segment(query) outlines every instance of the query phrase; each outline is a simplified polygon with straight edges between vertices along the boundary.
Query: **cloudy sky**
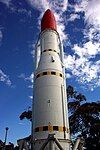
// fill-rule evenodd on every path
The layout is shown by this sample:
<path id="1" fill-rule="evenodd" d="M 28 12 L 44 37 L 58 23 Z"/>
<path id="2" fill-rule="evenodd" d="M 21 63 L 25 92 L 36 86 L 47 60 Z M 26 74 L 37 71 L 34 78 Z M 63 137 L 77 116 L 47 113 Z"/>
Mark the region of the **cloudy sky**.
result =
<path id="1" fill-rule="evenodd" d="M 39 35 L 40 31 L 40 23 L 42 16 L 46 9 L 50 9 L 54 12 L 57 22 L 57 28 L 61 38 L 64 48 L 64 60 L 66 71 L 67 85 L 71 85 L 75 87 L 76 90 L 83 93 L 87 98 L 88 102 L 100 100 L 100 95 L 99 97 L 100 89 L 100 27 L 100 0 L 52 0 L 0 0 L 0 53 L 1 51 L 0 58 L 0 139 L 4 140 L 5 131 L 5 127 L 8 126 L 9 128 L 8 141 L 16 143 L 16 139 L 22 138 L 30 134 L 30 123 L 26 120 L 20 122 L 19 116 L 24 110 L 28 110 L 31 105 L 32 100 L 32 82 L 34 67 L 34 47 Z"/>

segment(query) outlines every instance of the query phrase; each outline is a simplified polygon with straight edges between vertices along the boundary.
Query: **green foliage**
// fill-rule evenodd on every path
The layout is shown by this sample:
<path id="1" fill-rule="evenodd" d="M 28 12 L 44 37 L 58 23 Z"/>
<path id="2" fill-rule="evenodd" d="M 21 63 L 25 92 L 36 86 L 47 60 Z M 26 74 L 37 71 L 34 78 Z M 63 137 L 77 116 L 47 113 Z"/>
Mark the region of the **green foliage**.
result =
<path id="1" fill-rule="evenodd" d="M 84 138 L 85 142 L 85 146 L 87 150 L 99 150 L 100 146 L 100 102 L 92 102 L 90 103 L 86 102 L 86 97 L 82 94 L 75 91 L 73 87 L 69 86 L 67 90 L 67 92 L 70 91 L 70 93 L 68 93 L 69 101 L 68 103 L 70 116 L 69 118 L 70 126 L 71 135 L 74 136 L 74 135 L 81 136 Z M 70 103 L 70 98 L 74 98 L 72 100 Z"/>
<path id="2" fill-rule="evenodd" d="M 20 120 L 22 120 L 26 118 L 27 119 L 31 121 L 32 121 L 32 111 L 30 110 L 26 111 L 25 111 L 19 116 Z"/>
<path id="3" fill-rule="evenodd" d="M 73 87 L 69 85 L 67 88 L 67 93 L 68 103 L 69 115 L 69 117 L 71 113 L 72 114 L 80 107 L 81 103 L 85 102 L 86 101 L 86 97 L 82 94 L 77 92 L 78 91 L 75 91 Z"/>
<path id="4" fill-rule="evenodd" d="M 73 87 L 69 85 L 67 88 L 68 105 L 69 111 L 69 119 L 71 135 L 74 136 L 74 135 L 81 136 L 84 138 L 85 142 L 85 146 L 87 150 L 99 150 L 100 146 L 100 102 L 90 102 L 92 103 L 86 102 L 86 97 L 82 94 L 75 91 Z M 26 111 L 25 111 L 20 115 L 20 119 L 23 120 L 25 118 L 31 121 L 32 121 L 32 111 L 30 110 Z"/>

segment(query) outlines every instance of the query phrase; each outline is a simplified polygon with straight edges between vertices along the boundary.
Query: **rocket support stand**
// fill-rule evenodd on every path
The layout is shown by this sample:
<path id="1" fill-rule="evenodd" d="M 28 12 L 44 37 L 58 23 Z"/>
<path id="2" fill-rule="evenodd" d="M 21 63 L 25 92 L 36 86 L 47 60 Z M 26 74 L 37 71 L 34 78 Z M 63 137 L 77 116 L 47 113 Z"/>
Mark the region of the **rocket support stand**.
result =
<path id="1" fill-rule="evenodd" d="M 58 146 L 59 150 L 64 150 L 60 144 L 58 140 L 58 138 L 57 140 L 54 136 L 54 134 L 49 134 L 47 139 L 40 149 L 40 150 L 44 150 L 48 143 L 49 145 L 50 150 L 54 150 L 54 143 Z"/>

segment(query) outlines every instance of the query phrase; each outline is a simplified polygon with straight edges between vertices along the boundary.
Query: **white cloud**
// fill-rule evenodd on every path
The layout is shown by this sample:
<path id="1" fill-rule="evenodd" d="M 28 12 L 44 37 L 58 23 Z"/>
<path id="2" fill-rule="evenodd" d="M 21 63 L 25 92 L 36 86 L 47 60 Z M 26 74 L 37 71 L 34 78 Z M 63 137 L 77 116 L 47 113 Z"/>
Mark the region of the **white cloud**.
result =
<path id="1" fill-rule="evenodd" d="M 32 84 L 28 86 L 28 88 L 33 89 L 33 84 Z"/>
<path id="2" fill-rule="evenodd" d="M 80 19 L 80 15 L 78 14 L 71 14 L 69 19 L 66 20 L 69 21 L 74 21 L 76 19 Z"/>
<path id="3" fill-rule="evenodd" d="M 71 78 L 71 74 L 70 73 L 66 73 L 65 78 L 67 79 Z"/>
<path id="4" fill-rule="evenodd" d="M 24 123 L 20 122 L 19 121 L 18 125 L 24 125 Z"/>
<path id="5" fill-rule="evenodd" d="M 75 10 L 75 12 L 84 12 L 85 14 L 85 20 L 89 26 L 90 25 L 96 26 L 95 27 L 100 29 L 100 0 L 82 0 L 81 3 L 78 4 L 74 6 Z"/>
<path id="6" fill-rule="evenodd" d="M 5 3 L 7 7 L 9 7 L 11 0 L 0 0 L 0 2 L 4 3 L 4 5 Z"/>
<path id="7" fill-rule="evenodd" d="M 25 82 L 28 81 L 29 81 L 29 83 L 28 88 L 33 89 L 34 76 L 34 72 L 32 72 L 31 75 L 27 76 L 23 73 L 18 76 L 18 78 L 20 78 L 24 80 Z M 29 97 L 31 98 L 30 95 Z"/>
<path id="8" fill-rule="evenodd" d="M 35 50 L 34 48 L 31 52 L 32 57 L 34 58 L 35 56 Z"/>
<path id="9" fill-rule="evenodd" d="M 100 70 L 99 64 L 100 65 L 98 61 L 93 62 L 90 58 L 95 59 L 96 55 L 98 55 L 100 52 L 100 27 L 100 0 L 95 1 L 96 0 L 83 0 L 73 6 L 70 7 L 74 7 L 75 11 L 75 13 L 70 15 L 70 18 L 66 21 L 73 21 L 76 19 L 80 19 L 79 11 L 84 13 L 84 20 L 86 24 L 86 28 L 83 31 L 84 36 L 83 43 L 73 45 L 72 50 L 74 52 L 73 56 L 69 55 L 67 56 L 65 52 L 65 66 L 67 69 L 69 73 L 66 74 L 67 78 L 70 78 L 71 76 L 75 77 L 78 82 L 86 86 L 87 86 L 92 90 L 96 87 L 100 86 L 100 80 L 99 76 Z M 59 33 L 61 37 L 61 40 L 66 41 L 67 39 L 67 35 L 65 31 L 66 22 L 65 13 L 66 15 L 65 10 L 66 12 L 68 4 L 67 0 L 58 0 L 54 1 L 40 0 L 39 1 L 33 0 L 28 0 L 28 1 L 32 6 L 42 12 L 39 18 L 38 19 L 40 24 L 40 21 L 42 17 L 45 10 L 49 8 L 49 9 L 53 10 L 55 16 L 57 21 L 57 28 Z M 33 54 L 34 56 L 34 51 Z"/>
<path id="10" fill-rule="evenodd" d="M 75 5 L 74 4 L 75 12 L 84 12 L 86 9 L 88 4 L 88 0 L 81 0 L 83 1 L 79 1 L 81 2 L 79 3 Z"/>
<path id="11" fill-rule="evenodd" d="M 33 96 L 29 96 L 30 99 L 33 100 Z"/>
<path id="12" fill-rule="evenodd" d="M 31 52 L 32 57 L 34 58 L 35 56 L 35 51 L 36 47 L 35 49 L 35 44 L 31 43 L 33 44 L 29 44 L 29 47 L 32 47 L 33 50 Z"/>
<path id="13" fill-rule="evenodd" d="M 89 88 L 88 89 L 92 90 L 96 87 L 100 86 L 100 61 L 94 62 L 94 63 L 87 58 L 81 55 L 81 58 L 79 55 L 79 58 L 76 58 L 74 54 L 74 56 L 68 55 L 70 56 L 65 56 L 65 66 L 68 71 L 74 76 L 72 77 L 76 77 L 76 80 L 83 85 L 86 85 L 84 86 Z"/>
<path id="14" fill-rule="evenodd" d="M 11 80 L 10 80 L 8 75 L 6 75 L 0 68 L 0 82 L 4 82 L 6 85 L 11 86 L 12 84 Z"/>
<path id="15" fill-rule="evenodd" d="M 23 73 L 21 74 L 17 77 L 24 79 L 24 81 L 31 81 L 29 82 L 33 83 L 34 77 L 34 73 L 33 73 L 29 76 L 27 76 Z"/>
<path id="16" fill-rule="evenodd" d="M 81 46 L 83 47 L 77 45 L 76 43 L 73 48 L 73 49 L 75 52 L 75 54 L 79 55 L 81 57 L 92 58 L 93 57 L 100 52 L 100 43 L 94 42 L 94 43 L 91 41 L 85 43 Z"/>
<path id="17" fill-rule="evenodd" d="M 34 73 L 32 73 L 29 77 L 29 79 L 31 82 L 32 83 L 33 83 L 34 77 Z"/>
<path id="18" fill-rule="evenodd" d="M 18 0 L 19 6 L 15 6 L 17 5 L 11 0 L 0 0 L 0 2 L 4 3 L 9 9 L 11 13 L 15 13 L 24 15 L 26 16 L 22 18 L 21 17 L 20 22 L 23 22 L 24 24 L 26 17 L 28 19 L 32 17 L 32 13 L 31 10 L 26 10 L 28 9 L 24 8 L 24 6 L 19 4 L 23 3 L 19 1 Z"/>
<path id="19" fill-rule="evenodd" d="M 67 68 L 70 69 L 73 75 L 76 76 L 78 82 L 88 87 L 88 89 L 92 90 L 96 87 L 99 87 L 100 85 L 100 78 L 99 80 L 100 72 L 100 61 L 95 60 L 96 54 L 97 56 L 100 52 L 100 43 L 98 42 L 93 42 L 92 37 L 91 40 L 87 42 L 80 46 L 80 45 L 77 44 L 76 43 L 72 49 L 74 51 L 74 55 L 67 58 Z M 77 56 L 79 57 L 75 57 L 75 54 L 79 55 Z M 92 62 L 91 58 L 95 59 Z"/>
<path id="20" fill-rule="evenodd" d="M 0 44 L 2 41 L 3 35 L 1 29 L 0 32 Z"/>
<path id="21" fill-rule="evenodd" d="M 41 10 L 41 14 L 39 18 L 38 17 L 39 21 L 39 25 L 40 23 L 40 21 L 42 17 L 44 12 L 48 9 L 54 10 L 53 11 L 57 21 L 57 30 L 61 37 L 61 40 L 63 40 L 67 39 L 67 36 L 64 31 L 65 31 L 65 24 L 64 17 L 64 13 L 67 9 L 68 1 L 66 0 L 60 0 L 50 1 L 50 2 L 46 0 L 37 0 L 39 1 L 35 0 L 27 0 L 32 6 L 33 7 L 39 10 L 40 12 Z"/>
<path id="22" fill-rule="evenodd" d="M 63 10 L 64 11 L 65 11 L 67 7 L 67 2 L 68 4 L 67 0 L 60 0 L 50 1 L 52 2 L 45 0 L 37 0 L 39 1 L 35 0 L 27 0 L 32 6 L 33 7 L 39 10 L 44 10 L 44 11 L 49 8 L 52 9 L 50 8 L 54 8 L 55 11 L 55 9 L 58 10 L 62 8 Z M 56 7 L 55 8 L 55 6 L 56 6 Z"/>
<path id="23" fill-rule="evenodd" d="M 46 0 L 37 0 L 39 1 L 35 0 L 27 0 L 32 6 L 33 7 L 39 10 L 45 10 L 49 8 L 50 6 L 48 1 Z"/>
<path id="24" fill-rule="evenodd" d="M 71 47 L 71 48 L 74 53 L 71 57 L 71 55 L 66 56 L 65 54 L 65 66 L 69 72 L 70 71 L 72 73 L 73 77 L 76 77 L 76 80 L 80 83 L 88 87 L 88 89 L 92 90 L 96 87 L 99 87 L 100 85 L 100 61 L 96 60 L 96 56 L 100 54 L 100 0 L 83 0 L 79 3 L 72 6 L 75 10 L 73 17 L 72 14 L 68 20 L 74 20 L 76 13 L 83 12 L 84 14 L 84 21 L 86 25 L 85 29 L 83 31 L 84 36 L 83 41 L 82 43 L 76 44 Z"/>
<path id="25" fill-rule="evenodd" d="M 97 26 L 95 27 L 100 29 L 100 0 L 91 0 L 90 2 L 89 0 L 87 7 L 86 6 L 85 16 L 85 20 L 89 23 L 87 24 L 91 24 L 95 26 Z"/>
<path id="26" fill-rule="evenodd" d="M 100 42 L 100 30 L 95 28 L 96 27 L 91 26 L 93 27 L 91 27 L 84 29 L 84 38 L 87 38 L 88 40 L 93 42 L 94 44 L 95 42 L 99 44 Z"/>

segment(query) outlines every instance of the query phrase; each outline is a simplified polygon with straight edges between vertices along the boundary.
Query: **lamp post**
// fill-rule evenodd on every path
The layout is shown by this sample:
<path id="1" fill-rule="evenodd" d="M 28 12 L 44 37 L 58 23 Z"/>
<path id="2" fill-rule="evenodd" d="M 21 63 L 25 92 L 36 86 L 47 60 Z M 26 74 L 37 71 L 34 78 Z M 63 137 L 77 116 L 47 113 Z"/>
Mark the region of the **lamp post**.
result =
<path id="1" fill-rule="evenodd" d="M 4 146 L 4 150 L 6 149 L 6 144 L 8 132 L 9 128 L 7 127 L 4 129 L 6 130 L 5 135 Z"/>

